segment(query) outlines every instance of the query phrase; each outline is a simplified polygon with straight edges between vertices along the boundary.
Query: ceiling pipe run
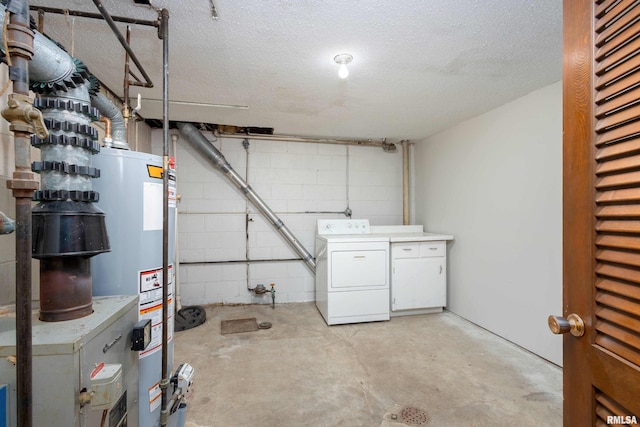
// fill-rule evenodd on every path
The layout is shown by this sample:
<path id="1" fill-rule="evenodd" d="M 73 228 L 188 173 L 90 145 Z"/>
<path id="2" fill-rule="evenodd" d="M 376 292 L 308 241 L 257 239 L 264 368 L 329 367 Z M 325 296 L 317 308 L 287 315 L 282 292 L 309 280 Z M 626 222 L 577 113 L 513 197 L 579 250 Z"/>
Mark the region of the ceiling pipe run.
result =
<path id="1" fill-rule="evenodd" d="M 187 123 L 178 123 L 177 126 L 182 134 L 201 154 L 224 172 L 228 179 L 245 194 L 245 195 L 254 205 L 268 219 L 287 242 L 305 262 L 311 271 L 315 273 L 316 267 L 315 261 L 313 257 L 295 237 L 282 221 L 266 204 L 247 183 L 231 166 L 220 151 L 216 149 L 196 127 Z"/>
<path id="2" fill-rule="evenodd" d="M 222 133 L 215 132 L 216 137 L 239 139 L 268 140 L 276 141 L 287 142 L 317 143 L 328 144 L 361 146 L 372 147 L 380 147 L 386 152 L 392 153 L 397 151 L 395 148 L 395 144 L 384 140 L 377 141 L 373 140 L 342 139 L 305 137 L 282 135 L 273 135 L 249 133 L 238 134 Z"/>

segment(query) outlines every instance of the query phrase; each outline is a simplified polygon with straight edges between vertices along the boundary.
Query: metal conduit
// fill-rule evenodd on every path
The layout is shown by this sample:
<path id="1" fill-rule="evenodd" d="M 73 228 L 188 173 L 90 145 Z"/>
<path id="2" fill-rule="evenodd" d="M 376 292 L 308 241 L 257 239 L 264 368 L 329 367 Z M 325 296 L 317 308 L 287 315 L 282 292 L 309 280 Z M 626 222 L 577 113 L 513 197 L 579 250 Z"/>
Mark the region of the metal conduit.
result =
<path id="1" fill-rule="evenodd" d="M 162 254 L 163 264 L 162 268 L 163 276 L 162 290 L 163 294 L 162 313 L 163 330 L 162 339 L 162 378 L 160 384 L 161 392 L 161 426 L 167 426 L 170 407 L 169 397 L 169 384 L 168 335 L 168 295 L 169 281 L 168 264 L 169 256 L 168 252 L 169 242 L 168 228 L 169 210 L 168 206 L 169 150 L 169 113 L 168 104 L 169 82 L 169 13 L 167 9 L 162 9 L 159 14 L 160 20 L 159 36 L 163 41 L 163 237 Z"/>
<path id="2" fill-rule="evenodd" d="M 33 56 L 33 33 L 29 28 L 28 6 L 26 1 L 16 1 L 11 4 L 10 18 L 7 27 L 7 38 L 8 52 L 4 53 L 12 58 L 9 75 L 13 85 L 13 94 L 9 95 L 7 106 L 2 112 L 3 117 L 11 123 L 10 129 L 14 132 L 15 168 L 12 179 L 7 181 L 7 188 L 12 189 L 15 200 L 16 218 L 16 382 L 17 427 L 32 427 L 32 337 L 31 306 L 32 295 L 31 250 L 32 235 L 31 224 L 31 198 L 38 184 L 30 167 L 30 135 L 33 131 L 31 112 L 33 99 L 28 97 L 29 63 Z M 2 18 L 7 13 L 3 6 Z"/>
<path id="3" fill-rule="evenodd" d="M 125 39 L 120 32 L 112 17 L 111 16 L 102 4 L 100 0 L 93 0 L 94 3 L 111 29 L 118 39 L 122 46 L 131 58 L 138 69 L 142 75 L 146 82 L 147 83 L 142 84 L 143 87 L 152 88 L 153 84 L 149 76 L 142 66 L 140 62 L 135 54 L 130 47 Z M 125 102 L 129 102 L 126 99 Z"/>
<path id="4" fill-rule="evenodd" d="M 295 237 L 282 221 L 266 204 L 247 183 L 231 166 L 226 160 L 222 153 L 214 147 L 196 127 L 187 123 L 178 123 L 177 127 L 183 135 L 199 152 L 216 166 L 222 170 L 230 181 L 241 190 L 260 212 L 266 216 L 268 220 L 272 223 L 289 244 L 301 257 L 314 274 L 317 266 L 313 257 Z"/>

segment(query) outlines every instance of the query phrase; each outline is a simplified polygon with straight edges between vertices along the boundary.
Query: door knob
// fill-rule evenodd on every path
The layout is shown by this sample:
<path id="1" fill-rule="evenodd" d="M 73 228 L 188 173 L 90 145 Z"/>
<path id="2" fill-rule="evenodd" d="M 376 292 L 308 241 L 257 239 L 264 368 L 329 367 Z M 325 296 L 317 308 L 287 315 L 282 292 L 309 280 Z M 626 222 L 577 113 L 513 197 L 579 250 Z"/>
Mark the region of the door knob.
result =
<path id="1" fill-rule="evenodd" d="M 567 316 L 567 318 L 562 317 L 558 316 L 548 316 L 548 326 L 552 333 L 557 334 L 564 334 L 568 332 L 577 337 L 580 337 L 584 335 L 585 329 L 584 323 L 580 316 L 576 314 L 572 313 Z"/>

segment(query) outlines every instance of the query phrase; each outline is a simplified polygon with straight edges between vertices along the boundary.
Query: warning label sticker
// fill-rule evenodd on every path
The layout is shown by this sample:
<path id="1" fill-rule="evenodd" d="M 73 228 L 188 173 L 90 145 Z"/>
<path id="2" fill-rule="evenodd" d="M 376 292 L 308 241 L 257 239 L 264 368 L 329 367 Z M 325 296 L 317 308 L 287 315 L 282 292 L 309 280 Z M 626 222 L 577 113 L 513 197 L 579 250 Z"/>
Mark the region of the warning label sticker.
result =
<path id="1" fill-rule="evenodd" d="M 163 270 L 161 267 L 156 269 L 141 271 L 139 273 L 139 320 L 146 319 L 151 319 L 152 328 L 151 341 L 146 349 L 139 353 L 139 357 L 143 358 L 160 350 L 162 346 L 163 321 L 162 314 L 163 292 Z M 168 305 L 167 309 L 168 323 L 168 341 L 172 341 L 174 328 L 173 307 L 173 265 L 169 265 L 167 270 L 168 274 L 167 287 L 168 285 Z"/>

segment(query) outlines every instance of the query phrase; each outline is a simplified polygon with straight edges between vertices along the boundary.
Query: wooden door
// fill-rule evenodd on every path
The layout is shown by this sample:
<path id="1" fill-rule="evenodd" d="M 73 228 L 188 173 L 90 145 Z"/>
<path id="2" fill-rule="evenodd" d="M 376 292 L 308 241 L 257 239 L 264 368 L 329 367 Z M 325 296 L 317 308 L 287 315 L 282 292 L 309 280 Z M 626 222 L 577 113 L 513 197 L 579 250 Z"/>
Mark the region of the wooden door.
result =
<path id="1" fill-rule="evenodd" d="M 563 317 L 575 313 L 583 319 L 586 328 L 583 337 L 564 334 L 564 427 L 584 426 L 625 425 L 640 421 L 640 33 L 640 2 L 621 0 L 564 0 L 563 75 L 564 156 L 563 189 L 563 264 Z"/>

